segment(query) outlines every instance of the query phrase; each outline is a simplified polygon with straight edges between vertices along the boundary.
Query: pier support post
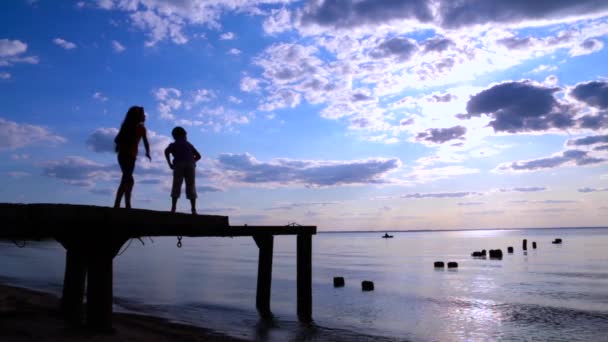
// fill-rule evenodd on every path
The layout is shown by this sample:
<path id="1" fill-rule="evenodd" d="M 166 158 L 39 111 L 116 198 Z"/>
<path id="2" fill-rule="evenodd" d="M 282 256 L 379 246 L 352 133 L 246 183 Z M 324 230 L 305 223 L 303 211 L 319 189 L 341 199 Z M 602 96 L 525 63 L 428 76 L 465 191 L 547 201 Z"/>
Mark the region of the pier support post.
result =
<path id="1" fill-rule="evenodd" d="M 113 281 L 113 255 L 108 248 L 98 248 L 95 254 L 92 254 L 89 259 L 89 265 L 87 299 L 87 325 L 91 330 L 99 332 L 112 332 Z"/>
<path id="2" fill-rule="evenodd" d="M 87 262 L 83 251 L 76 247 L 66 248 L 66 260 L 64 278 L 64 283 L 61 301 L 61 309 L 65 318 L 69 323 L 76 324 L 80 324 L 83 317 L 83 301 L 87 269 Z"/>
<path id="3" fill-rule="evenodd" d="M 311 234 L 297 234 L 297 307 L 298 317 L 301 322 L 312 322 L 312 238 Z"/>
<path id="4" fill-rule="evenodd" d="M 271 287 L 272 273 L 273 243 L 273 235 L 254 235 L 253 237 L 259 249 L 258 272 L 256 299 L 256 307 L 260 315 L 264 318 L 271 318 L 272 314 L 270 308 Z"/>

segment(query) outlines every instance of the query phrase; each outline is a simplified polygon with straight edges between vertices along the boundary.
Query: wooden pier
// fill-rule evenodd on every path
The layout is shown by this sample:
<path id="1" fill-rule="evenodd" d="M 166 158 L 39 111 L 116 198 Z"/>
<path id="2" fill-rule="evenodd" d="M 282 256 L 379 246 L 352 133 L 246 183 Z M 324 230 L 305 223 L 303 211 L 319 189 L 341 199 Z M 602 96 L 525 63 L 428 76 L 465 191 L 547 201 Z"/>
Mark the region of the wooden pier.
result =
<path id="1" fill-rule="evenodd" d="M 62 300 L 62 309 L 67 320 L 79 324 L 85 315 L 88 328 L 97 331 L 107 331 L 112 329 L 113 277 L 113 260 L 125 242 L 132 238 L 148 236 L 227 237 L 252 236 L 259 249 L 256 307 L 263 318 L 272 316 L 270 305 L 274 235 L 297 235 L 297 312 L 300 322 L 312 322 L 312 235 L 316 234 L 316 226 L 230 226 L 228 217 L 212 215 L 193 215 L 137 209 L 117 209 L 96 206 L 57 204 L 18 204 L 0 203 L 0 239 L 29 240 L 56 239 L 66 250 L 66 261 Z M 83 303 L 86 281 L 87 287 L 86 316 Z"/>

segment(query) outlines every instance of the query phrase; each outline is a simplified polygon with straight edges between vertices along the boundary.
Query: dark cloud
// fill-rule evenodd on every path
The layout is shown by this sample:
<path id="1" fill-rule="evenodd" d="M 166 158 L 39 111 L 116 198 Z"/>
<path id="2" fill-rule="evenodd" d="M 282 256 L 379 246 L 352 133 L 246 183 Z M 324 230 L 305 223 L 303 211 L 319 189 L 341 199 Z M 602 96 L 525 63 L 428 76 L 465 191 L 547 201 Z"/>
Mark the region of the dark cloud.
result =
<path id="1" fill-rule="evenodd" d="M 321 26 L 339 28 L 348 28 L 388 23 L 395 20 L 411 19 L 423 23 L 432 23 L 443 28 L 456 29 L 474 25 L 498 23 L 511 24 L 517 24 L 528 21 L 547 20 L 558 20 L 576 16 L 599 16 L 608 10 L 608 3 L 604 0 L 512 0 L 508 1 L 500 0 L 440 0 L 436 1 L 424 0 L 363 0 L 359 1 L 345 0 L 315 0 L 301 12 L 301 23 L 305 26 L 313 24 Z M 436 16 L 433 18 L 434 6 L 437 6 Z"/>
<path id="2" fill-rule="evenodd" d="M 409 59 L 416 52 L 418 48 L 415 42 L 407 38 L 394 37 L 390 39 L 386 40 L 380 44 L 370 52 L 370 56 L 377 59 L 382 58 L 392 57 L 400 61 L 405 61 Z"/>
<path id="3" fill-rule="evenodd" d="M 482 205 L 485 203 L 481 202 L 460 202 L 456 204 L 459 206 L 477 206 Z"/>
<path id="4" fill-rule="evenodd" d="M 308 7 L 304 9 L 301 19 L 303 25 L 316 24 L 316 25 L 340 28 L 348 28 L 369 25 L 375 25 L 401 19 L 414 19 L 421 22 L 431 22 L 432 16 L 430 5 L 427 0 L 364 0 L 355 2 L 351 0 L 318 0 L 312 2 Z"/>
<path id="5" fill-rule="evenodd" d="M 417 133 L 416 140 L 422 140 L 441 144 L 451 140 L 458 139 L 464 140 L 464 136 L 467 130 L 465 126 L 456 126 L 449 128 L 434 128 L 428 129 L 424 132 Z"/>
<path id="6" fill-rule="evenodd" d="M 387 183 L 383 178 L 387 172 L 400 168 L 401 163 L 399 159 L 395 158 L 388 159 L 378 158 L 363 160 L 342 162 L 332 161 L 318 161 L 278 159 L 268 163 L 259 162 L 249 154 L 223 154 L 218 157 L 218 167 L 225 172 L 226 176 L 234 181 L 245 183 L 260 184 L 302 185 L 316 187 L 361 184 L 376 184 Z"/>
<path id="7" fill-rule="evenodd" d="M 608 126 L 608 111 L 580 116 L 578 106 L 571 103 L 563 103 L 558 101 L 555 95 L 560 89 L 536 84 L 527 80 L 516 82 L 507 82 L 490 87 L 471 97 L 466 105 L 467 113 L 457 114 L 456 118 L 465 119 L 486 115 L 492 119 L 488 125 L 498 132 L 520 133 L 518 132 L 540 132 L 555 129 L 587 128 L 595 130 Z M 571 93 L 574 97 L 582 101 L 588 101 L 599 106 L 608 105 L 608 102 L 604 103 L 603 96 L 607 96 L 599 81 L 577 85 Z"/>
<path id="8" fill-rule="evenodd" d="M 608 127 L 608 111 L 604 111 L 597 114 L 586 115 L 582 117 L 578 120 L 581 128 L 586 128 L 595 130 Z"/>
<path id="9" fill-rule="evenodd" d="M 608 108 L 608 81 L 592 81 L 590 82 L 582 83 L 578 84 L 574 87 L 570 93 L 576 99 L 596 108 L 604 109 Z"/>
<path id="10" fill-rule="evenodd" d="M 500 192 L 538 192 L 547 190 L 547 188 L 545 187 L 531 186 L 533 187 L 518 187 L 507 189 L 504 188 L 500 189 Z"/>
<path id="11" fill-rule="evenodd" d="M 566 128 L 574 126 L 574 120 L 571 113 L 565 112 L 565 108 L 553 96 L 559 89 L 535 85 L 528 81 L 508 82 L 493 86 L 471 97 L 467 104 L 467 114 L 456 116 L 460 118 L 469 118 L 485 114 L 494 119 L 488 124 L 497 132 L 501 131 L 513 133 L 519 132 L 542 131 L 552 128 Z"/>
<path id="12" fill-rule="evenodd" d="M 521 212 L 534 213 L 558 213 L 562 212 L 573 211 L 573 209 L 563 208 L 542 208 L 538 209 L 531 209 L 521 210 Z"/>
<path id="13" fill-rule="evenodd" d="M 587 154 L 589 152 L 577 150 L 567 150 L 555 156 L 533 160 L 508 163 L 500 165 L 498 169 L 502 171 L 533 171 L 558 167 L 566 164 L 570 164 L 579 166 L 592 165 L 608 161 L 608 159 L 592 157 Z"/>
<path id="14" fill-rule="evenodd" d="M 476 215 L 474 216 L 481 215 L 499 215 L 504 213 L 504 211 L 502 210 L 483 210 L 485 211 L 480 211 L 466 212 L 463 214 L 468 215 Z"/>
<path id="15" fill-rule="evenodd" d="M 526 37 L 522 38 L 518 37 L 507 37 L 509 38 L 504 38 L 497 41 L 497 43 L 501 44 L 509 49 L 525 49 L 530 47 L 534 44 L 534 40 L 530 37 Z"/>
<path id="16" fill-rule="evenodd" d="M 111 177 L 110 172 L 115 171 L 116 167 L 99 164 L 81 157 L 69 156 L 62 160 L 47 163 L 43 168 L 43 175 L 54 178 L 60 179 L 71 185 L 84 186 L 90 186 L 94 184 L 96 180 L 107 180 Z"/>
<path id="17" fill-rule="evenodd" d="M 291 210 L 299 208 L 320 207 L 324 207 L 330 205 L 335 205 L 339 203 L 337 202 L 302 202 L 300 203 L 290 203 L 278 206 L 267 208 L 264 210 Z"/>
<path id="18" fill-rule="evenodd" d="M 145 180 L 138 181 L 138 183 L 143 184 L 151 185 L 155 185 L 162 184 L 162 181 L 159 179 L 143 179 Z"/>
<path id="19" fill-rule="evenodd" d="M 115 146 L 114 139 L 118 132 L 117 128 L 98 128 L 86 139 L 86 144 L 89 148 L 95 152 L 115 152 Z"/>
<path id="20" fill-rule="evenodd" d="M 401 126 L 412 125 L 414 123 L 414 119 L 413 117 L 409 117 L 411 118 L 403 119 L 401 120 L 400 123 Z"/>
<path id="21" fill-rule="evenodd" d="M 351 100 L 354 102 L 362 102 L 373 101 L 374 99 L 374 97 L 361 93 L 354 93 L 353 95 L 352 93 Z"/>
<path id="22" fill-rule="evenodd" d="M 89 191 L 92 193 L 98 195 L 104 196 L 108 196 L 113 195 L 115 190 L 114 189 L 104 188 L 100 189 L 98 188 L 94 188 Z"/>
<path id="23" fill-rule="evenodd" d="M 460 198 L 475 195 L 480 195 L 479 193 L 475 192 L 454 192 L 450 193 L 417 193 L 407 194 L 399 197 L 404 198 L 416 199 L 431 198 Z"/>
<path id="24" fill-rule="evenodd" d="M 600 146 L 597 146 L 592 149 L 595 151 L 608 151 L 608 145 L 604 145 Z"/>
<path id="25" fill-rule="evenodd" d="M 430 102 L 449 102 L 458 98 L 456 96 L 449 93 L 445 93 L 447 94 L 439 95 L 435 94 L 429 97 L 428 100 Z"/>
<path id="26" fill-rule="evenodd" d="M 586 39 L 581 45 L 582 48 L 588 51 L 591 51 L 601 46 L 601 41 L 597 39 Z"/>
<path id="27" fill-rule="evenodd" d="M 442 0 L 439 6 L 439 14 L 441 18 L 441 26 L 447 28 L 459 28 L 479 24 L 502 23 L 517 23 L 532 20 L 561 19 L 568 17 L 595 14 L 608 10 L 608 3 L 604 0 L 579 0 L 575 1 L 567 0 L 511 0 L 507 1 L 501 0 L 464 0 L 460 1 Z"/>
<path id="28" fill-rule="evenodd" d="M 608 191 L 608 188 L 596 188 L 584 187 L 586 188 L 582 188 L 578 189 L 578 192 L 584 193 L 601 192 Z"/>
<path id="29" fill-rule="evenodd" d="M 442 52 L 455 45 L 454 41 L 445 37 L 441 37 L 437 36 L 426 40 L 422 42 L 421 46 L 424 53 L 435 52 Z"/>
<path id="30" fill-rule="evenodd" d="M 588 136 L 588 137 L 571 140 L 567 141 L 567 145 L 572 146 L 580 146 L 597 144 L 604 143 L 608 143 L 608 135 L 599 135 L 595 136 Z"/>
<path id="31" fill-rule="evenodd" d="M 209 192 L 219 192 L 224 191 L 220 188 L 208 185 L 201 185 L 196 187 L 197 191 L 198 192 L 202 193 Z"/>

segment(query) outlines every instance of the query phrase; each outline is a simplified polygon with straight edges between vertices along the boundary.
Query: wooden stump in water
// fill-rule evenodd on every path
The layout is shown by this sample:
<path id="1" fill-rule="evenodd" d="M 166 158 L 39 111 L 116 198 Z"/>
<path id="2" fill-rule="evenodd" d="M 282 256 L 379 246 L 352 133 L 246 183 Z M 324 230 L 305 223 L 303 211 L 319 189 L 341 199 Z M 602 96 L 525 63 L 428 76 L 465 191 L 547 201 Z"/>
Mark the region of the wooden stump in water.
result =
<path id="1" fill-rule="evenodd" d="M 370 281 L 364 280 L 366 281 L 362 281 L 362 291 L 373 291 L 374 289 L 374 283 L 371 281 Z"/>

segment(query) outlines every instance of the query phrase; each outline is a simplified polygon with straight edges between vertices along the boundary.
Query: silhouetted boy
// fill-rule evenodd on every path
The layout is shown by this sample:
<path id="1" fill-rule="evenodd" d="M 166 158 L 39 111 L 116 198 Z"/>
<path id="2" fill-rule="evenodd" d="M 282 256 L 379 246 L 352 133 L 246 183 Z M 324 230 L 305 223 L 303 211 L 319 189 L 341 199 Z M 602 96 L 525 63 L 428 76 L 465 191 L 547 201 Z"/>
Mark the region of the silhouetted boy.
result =
<path id="1" fill-rule="evenodd" d="M 190 201 L 192 214 L 196 214 L 196 201 L 197 195 L 195 187 L 195 170 L 196 162 L 201 159 L 201 156 L 194 146 L 187 141 L 187 133 L 184 128 L 177 126 L 172 131 L 172 135 L 175 141 L 168 146 L 165 150 L 165 156 L 169 166 L 173 171 L 173 182 L 171 194 L 172 200 L 171 212 L 175 212 L 177 201 L 180 196 L 182 183 L 185 177 L 186 189 L 186 196 Z M 172 162 L 169 155 L 173 155 L 173 160 Z"/>

